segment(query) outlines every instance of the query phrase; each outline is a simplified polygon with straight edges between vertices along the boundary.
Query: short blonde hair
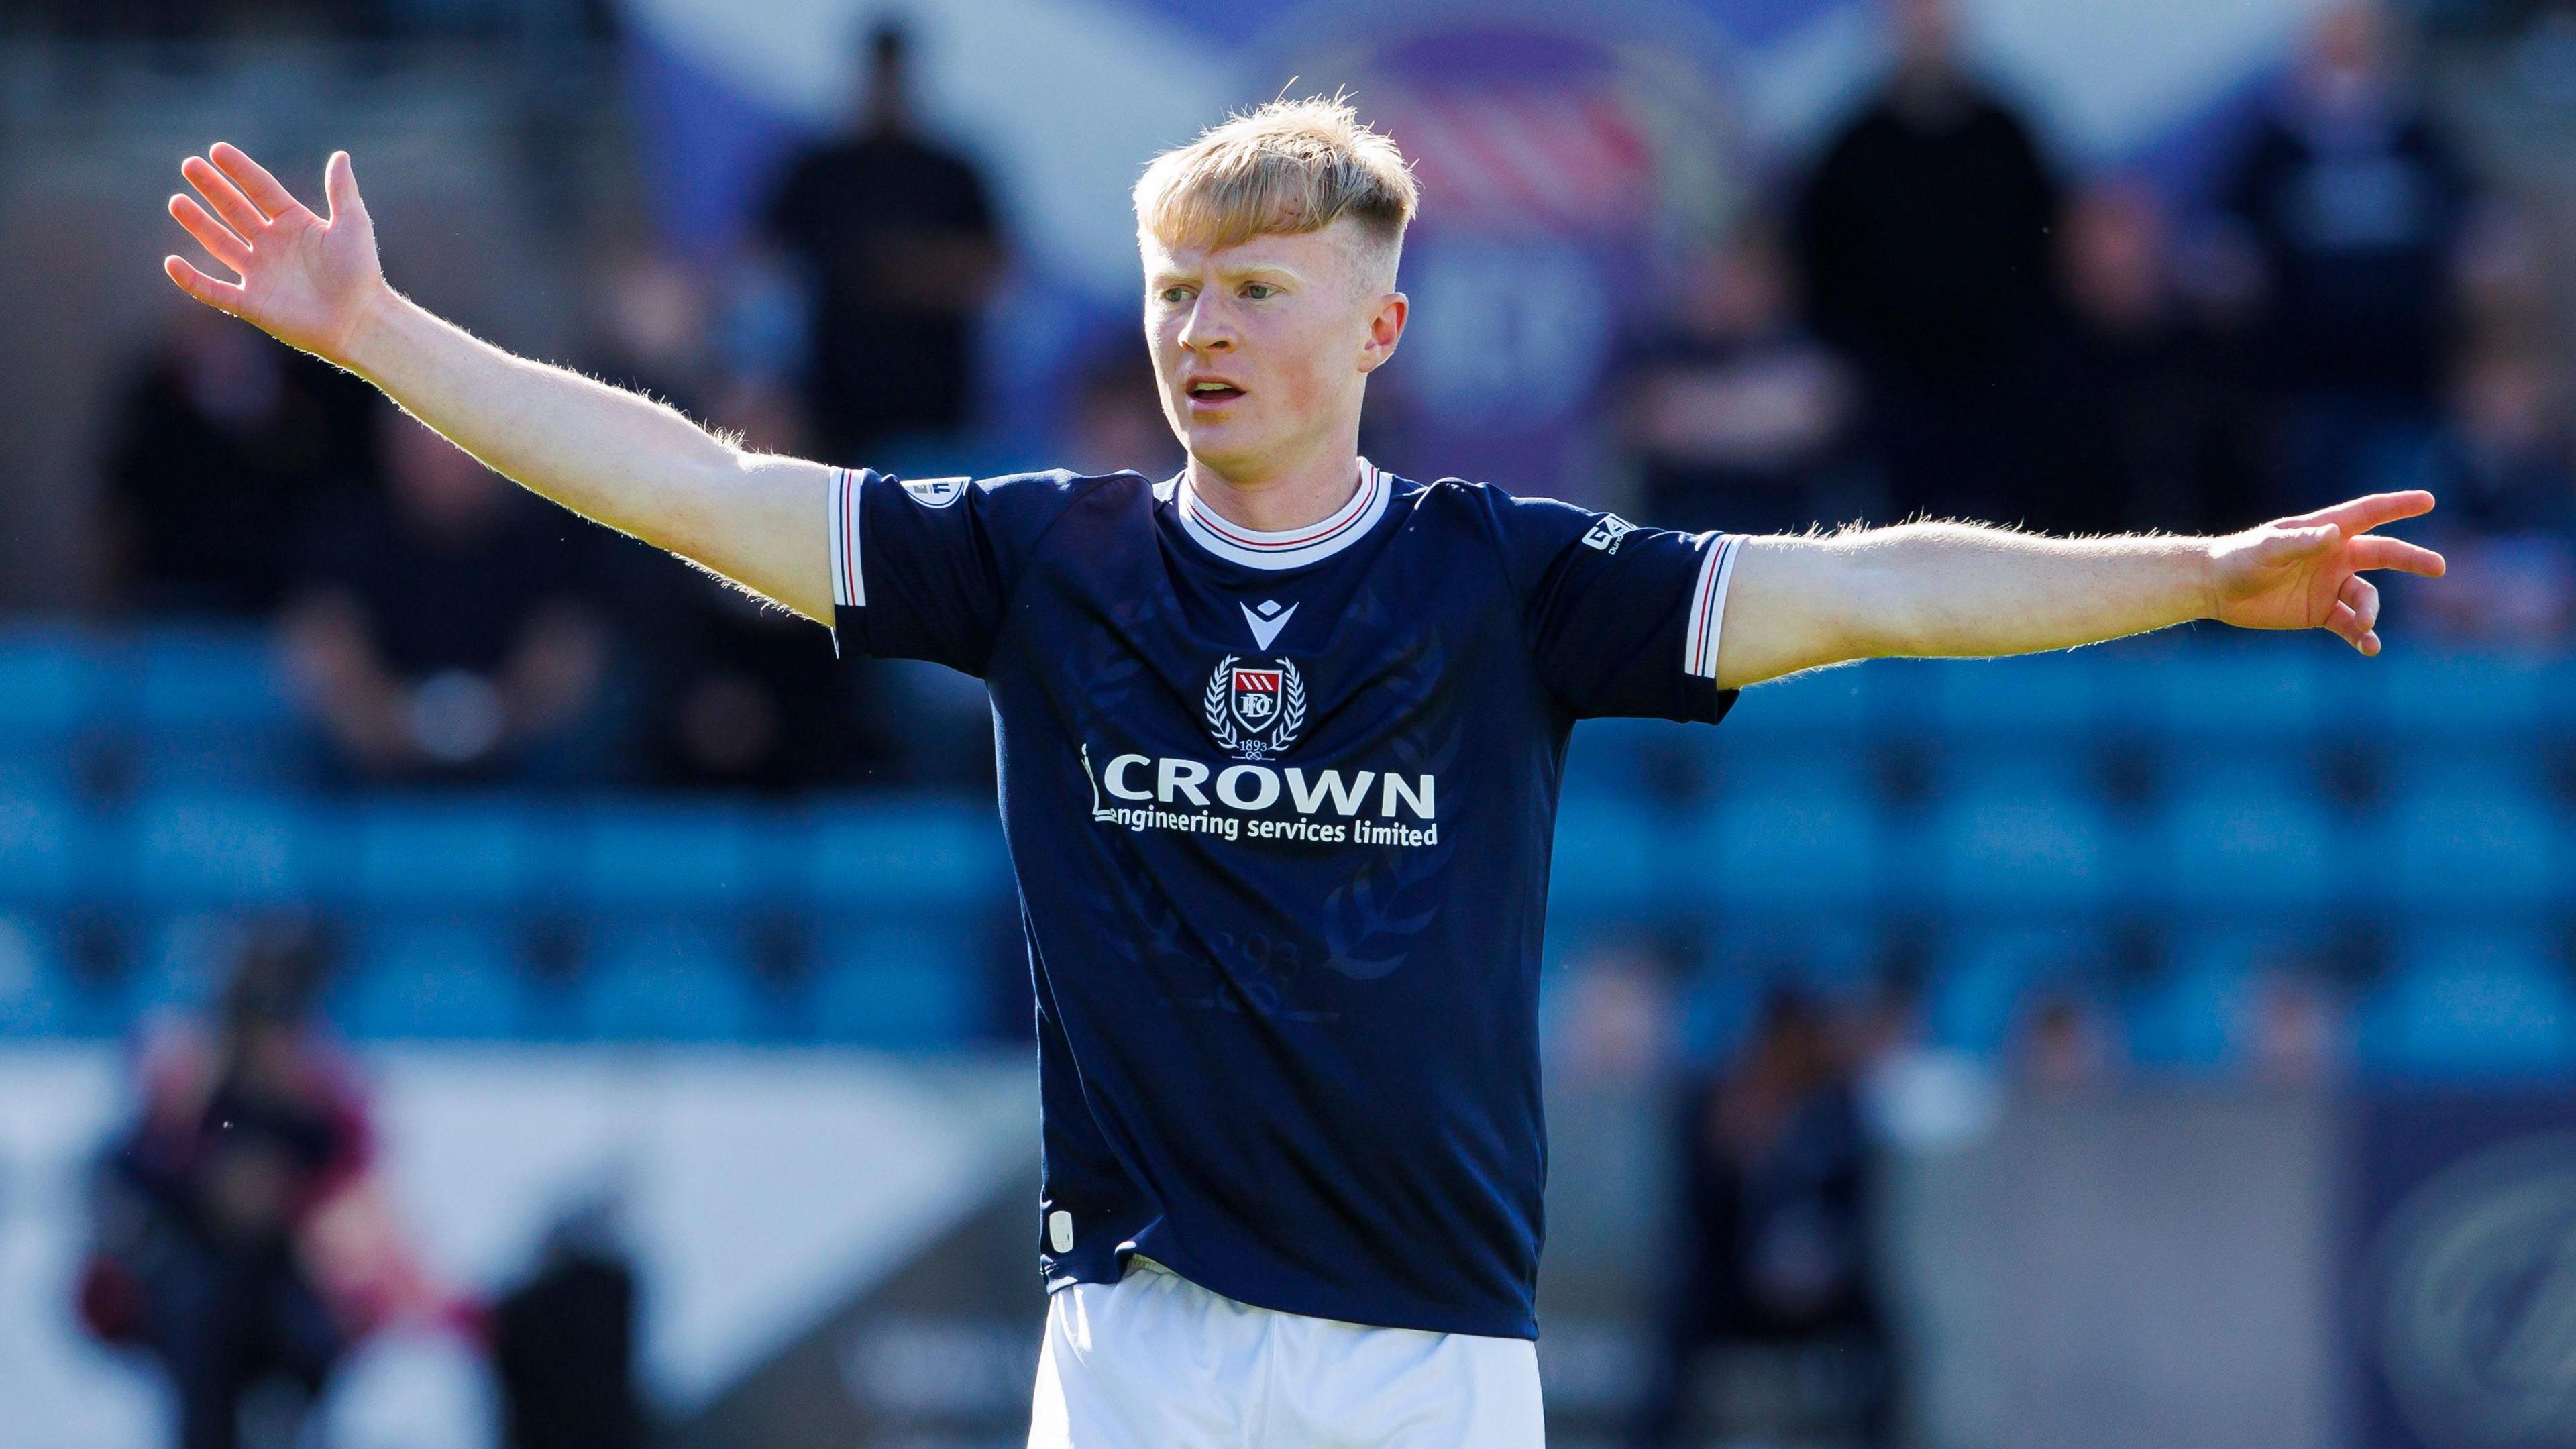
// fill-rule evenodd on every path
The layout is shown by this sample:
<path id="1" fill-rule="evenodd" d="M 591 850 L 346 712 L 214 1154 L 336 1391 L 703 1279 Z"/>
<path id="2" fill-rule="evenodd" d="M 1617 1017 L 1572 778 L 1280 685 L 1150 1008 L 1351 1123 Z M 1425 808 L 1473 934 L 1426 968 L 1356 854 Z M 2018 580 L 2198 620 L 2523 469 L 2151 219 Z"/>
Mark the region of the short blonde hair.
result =
<path id="1" fill-rule="evenodd" d="M 1136 186 L 1134 199 L 1140 232 L 1167 243 L 1212 249 L 1238 244 L 1260 235 L 1295 235 L 1324 229 L 1347 216 L 1374 250 L 1383 250 L 1389 279 L 1406 230 L 1418 207 L 1419 189 L 1409 165 L 1391 138 L 1363 124 L 1347 100 L 1317 96 L 1301 100 L 1275 100 L 1210 128 L 1193 141 L 1155 157 Z"/>

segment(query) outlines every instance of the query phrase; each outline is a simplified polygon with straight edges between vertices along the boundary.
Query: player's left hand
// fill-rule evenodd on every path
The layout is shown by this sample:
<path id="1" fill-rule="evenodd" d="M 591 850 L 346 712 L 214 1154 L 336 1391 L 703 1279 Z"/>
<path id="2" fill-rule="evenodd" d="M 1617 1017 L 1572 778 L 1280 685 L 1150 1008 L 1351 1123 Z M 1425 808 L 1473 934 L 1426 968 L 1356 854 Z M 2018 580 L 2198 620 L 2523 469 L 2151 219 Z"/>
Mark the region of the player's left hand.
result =
<path id="1" fill-rule="evenodd" d="M 2434 550 L 2370 532 L 2381 525 L 2426 514 L 2436 505 L 2432 493 L 2418 490 L 2371 495 L 2212 540 L 2212 616 L 2234 626 L 2263 629 L 2327 628 L 2368 657 L 2382 649 L 2375 627 L 2380 611 L 2379 590 L 2360 573 L 2384 568 L 2435 578 L 2445 572 L 2445 559 Z"/>

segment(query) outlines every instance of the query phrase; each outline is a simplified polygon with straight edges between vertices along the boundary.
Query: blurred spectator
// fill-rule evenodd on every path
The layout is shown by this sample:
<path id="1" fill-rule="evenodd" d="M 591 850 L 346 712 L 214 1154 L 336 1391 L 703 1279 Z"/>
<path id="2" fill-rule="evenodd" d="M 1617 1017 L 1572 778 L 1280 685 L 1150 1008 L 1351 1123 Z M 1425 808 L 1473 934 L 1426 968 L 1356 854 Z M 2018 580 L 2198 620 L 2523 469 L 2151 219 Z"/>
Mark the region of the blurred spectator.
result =
<path id="1" fill-rule="evenodd" d="M 2451 319 L 2450 274 L 2468 203 L 2469 178 L 2395 74 L 2390 15 L 2374 0 L 2343 0 L 2316 18 L 2291 81 L 2245 142 L 2224 187 L 2224 207 L 2260 262 L 2260 339 L 2265 376 L 2281 397 L 2282 510 L 2298 509 L 2384 486 L 2406 486 L 2401 471 L 2431 429 L 2438 367 Z"/>
<path id="2" fill-rule="evenodd" d="M 1800 326 L 1788 260 L 1776 236 L 1747 227 L 1729 247 L 1704 249 L 1693 258 L 1670 329 L 1648 340 L 1628 366 L 1624 426 L 1642 472 L 1638 516 L 1656 526 L 1687 530 L 1792 531 L 1884 512 L 1862 496 L 1851 445 L 1858 382 L 1832 353 Z"/>
<path id="3" fill-rule="evenodd" d="M 667 606 L 656 615 L 654 652 L 662 669 L 651 743 L 651 775 L 660 784 L 682 788 L 750 788 L 775 792 L 822 786 L 876 771 L 888 758 L 855 694 L 874 673 L 835 668 L 831 639 L 804 619 L 694 571 L 668 572 Z"/>
<path id="4" fill-rule="evenodd" d="M 583 368 L 605 381 L 650 395 L 704 420 L 715 390 L 709 334 L 709 300 L 699 278 L 677 259 L 661 252 L 636 250 L 613 257 L 602 269 L 600 285 L 594 289 Z"/>
<path id="5" fill-rule="evenodd" d="M 1782 989 L 1769 997 L 1739 1062 L 1713 1079 L 1692 1083 L 1684 1101 L 1683 1241 L 1671 1276 L 1662 1350 L 1641 1414 L 1637 1443 L 1680 1444 L 1697 1364 L 1711 1348 L 1815 1349 L 1831 1353 L 1850 1427 L 1883 1443 L 1892 1397 L 1871 1236 L 1867 1152 L 1851 1065 L 1823 1008 L 1803 995 Z"/>
<path id="6" fill-rule="evenodd" d="M 2053 312 L 2048 233 L 2059 213 L 2059 191 L 2023 119 L 1963 69 L 1948 0 L 1886 0 L 1899 49 L 1893 74 L 1860 113 L 1833 139 L 1798 200 L 1795 241 L 1812 323 L 1827 341 L 1845 350 L 1861 367 L 1895 511 L 2047 524 L 2053 500 L 2040 496 L 2028 437 L 2032 415 L 2049 402 L 2037 365 Z"/>
<path id="7" fill-rule="evenodd" d="M 289 658 L 334 746 L 358 772 L 380 778 L 430 780 L 487 778 L 525 762 L 531 748 L 564 739 L 600 705 L 607 639 L 598 608 L 588 597 L 584 552 L 591 526 L 526 494 L 424 426 L 387 406 L 380 415 L 388 492 L 351 503 L 318 527 L 303 592 L 283 620 Z"/>
<path id="8" fill-rule="evenodd" d="M 1158 481 L 1178 474 L 1185 456 L 1161 408 L 1157 380 L 1148 351 L 1124 334 L 1114 343 L 1101 346 L 1077 375 L 1066 422 L 1064 465 L 1086 474 L 1131 470 Z"/>
<path id="9" fill-rule="evenodd" d="M 918 135 L 913 112 L 908 32 L 886 23 L 869 33 L 863 123 L 855 133 L 811 150 L 795 161 L 765 213 L 769 237 L 804 263 L 814 296 L 806 393 L 816 444 L 826 461 L 862 466 L 888 440 L 910 434 L 954 434 L 966 420 L 972 379 L 972 334 L 977 315 L 991 290 L 1002 258 L 998 228 L 984 181 L 967 161 Z"/>
<path id="10" fill-rule="evenodd" d="M 494 1305 L 491 1316 L 492 1355 L 503 1399 L 504 1443 L 511 1449 L 639 1449 L 646 1437 L 645 1412 L 635 1384 L 638 1288 L 635 1271 L 619 1238 L 610 1204 L 578 1208 L 549 1230 L 536 1271 Z"/>
<path id="11" fill-rule="evenodd" d="M 292 579 L 297 522 L 310 507 L 367 474 L 366 420 L 371 390 L 351 376 L 276 343 L 222 314 L 191 306 L 141 367 L 116 408 L 106 464 L 106 547 L 112 594 L 126 606 L 148 611 L 261 617 L 276 606 Z"/>
<path id="12" fill-rule="evenodd" d="M 2494 347 L 2464 357 L 2451 384 L 2452 437 L 2439 484 L 2447 524 L 2493 534 L 2576 533 L 2576 460 L 2568 418 L 2570 398 L 2563 369 L 2555 358 L 2531 350 Z"/>
<path id="13" fill-rule="evenodd" d="M 2546 645 L 2562 641 L 2576 621 L 2576 438 L 2567 421 L 2569 395 L 2562 367 L 2551 357 L 2509 346 L 2474 352 L 2464 359 L 2451 386 L 2451 418 L 2432 485 L 2443 499 L 2444 511 L 2434 521 L 2452 564 L 2442 588 L 2406 591 L 2440 629 L 2454 637 L 2493 644 Z"/>
<path id="14" fill-rule="evenodd" d="M 2229 354 L 2201 329 L 2175 286 L 2172 228 L 2161 199 L 2141 185 L 2116 181 L 2090 187 L 2069 203 L 2060 233 L 2058 274 L 2068 311 L 2063 354 L 2052 367 L 2066 403 L 2031 423 L 2052 432 L 2050 510 L 2054 528 L 2080 532 L 2152 529 L 2179 532 L 2227 531 L 2251 525 L 2260 515 L 2248 420 Z"/>
<path id="15" fill-rule="evenodd" d="M 320 1040 L 309 1013 L 320 958 L 312 935 L 290 925 L 256 931 L 224 996 L 211 1039 L 185 1027 L 167 1033 L 143 1055 L 140 1117 L 111 1152 L 101 1182 L 95 1246 L 80 1289 L 84 1320 L 105 1340 L 146 1348 L 172 1380 L 180 1449 L 230 1449 L 241 1440 L 244 1403 L 272 1385 L 289 1386 L 309 1405 L 354 1339 L 385 1321 L 438 1307 L 371 1185 L 371 1134 L 364 1108 L 339 1058 Z"/>
<path id="16" fill-rule="evenodd" d="M 2247 1015 L 2246 1065 L 2254 1079 L 2264 1085 L 2286 1089 L 2312 1089 L 2334 1085 L 2350 1059 L 2344 1005 L 2326 981 L 2313 971 L 2278 969 L 2258 978 Z"/>
<path id="17" fill-rule="evenodd" d="M 2125 1060 L 2116 1026 L 2092 1003 L 2069 991 L 2047 990 L 2031 1001 L 2009 1053 L 2017 1083 L 2025 1090 L 2044 1096 L 2067 1096 L 2095 1092 L 2114 1085 Z"/>

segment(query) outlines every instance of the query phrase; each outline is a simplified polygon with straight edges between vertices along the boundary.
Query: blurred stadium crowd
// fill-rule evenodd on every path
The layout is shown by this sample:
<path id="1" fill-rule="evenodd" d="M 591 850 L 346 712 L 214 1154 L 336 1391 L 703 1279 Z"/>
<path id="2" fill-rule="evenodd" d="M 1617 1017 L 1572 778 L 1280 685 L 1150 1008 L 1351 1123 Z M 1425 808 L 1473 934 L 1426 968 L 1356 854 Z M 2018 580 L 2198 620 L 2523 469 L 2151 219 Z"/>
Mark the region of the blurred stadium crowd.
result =
<path id="1" fill-rule="evenodd" d="M 2033 665 L 1866 669 L 1761 691 L 1713 741 L 1597 725 L 1578 735 L 1561 842 L 1552 1072 L 1635 1087 L 1669 1112 L 1681 1236 L 1635 1442 L 1678 1442 L 1684 1361 L 1700 1344 L 1831 1345 L 1810 1394 L 1876 1441 L 1898 1395 L 1865 1200 L 1871 1142 L 1923 1128 L 1921 1102 L 1976 1061 L 2032 1094 L 2097 1092 L 2151 1069 L 2316 1089 L 2359 1069 L 2466 1075 L 2576 1067 L 2576 1001 L 2561 975 L 2576 687 L 2559 664 L 2576 624 L 2576 432 L 2564 264 L 2576 196 L 2516 184 L 2455 125 L 2446 46 L 2499 47 L 2535 95 L 2576 95 L 2576 14 L 2541 4 L 2335 4 L 2319 10 L 2283 71 L 2163 174 L 2087 168 L 1972 64 L 1938 0 L 1889 0 L 1892 68 L 1816 145 L 1760 161 L 1734 222 L 1675 250 L 1648 325 L 1621 339 L 1586 412 L 1602 464 L 1567 491 L 1654 525 L 1763 531 L 1960 515 L 2055 531 L 2226 531 L 2364 490 L 2430 487 L 2452 579 L 2391 592 L 2396 685 L 2377 687 L 2312 649 L 2169 640 Z M 0 640 L 12 961 L 0 974 L 0 1035 L 106 1035 L 273 951 L 278 920 L 338 953 L 298 1000 L 363 1038 L 857 1042 L 935 1048 L 1026 1033 L 998 840 L 987 840 L 988 725 L 971 681 L 835 660 L 828 634 L 525 496 L 346 377 L 211 313 L 180 310 L 118 377 L 96 448 L 96 604 L 113 635 L 31 618 Z M 575 367 L 654 394 L 762 449 L 917 471 L 1176 469 L 1141 347 L 1105 323 L 1043 406 L 998 396 L 980 328 L 1013 260 L 1009 197 L 920 119 L 907 30 L 884 23 L 856 52 L 854 121 L 776 170 L 742 248 L 708 257 L 631 230 L 593 265 Z M 21 33 L 168 42 L 175 74 L 206 40 L 242 35 L 611 44 L 610 6 L 455 1 L 124 3 L 14 7 Z M 327 1105 L 278 1129 L 305 1172 L 327 1173 L 348 1148 Z M 164 1170 L 148 1120 L 118 1160 L 145 1196 L 232 1190 Z M 1396 471 L 1430 470 L 1393 407 L 1366 445 Z M 86 1306 L 110 1334 L 137 1328 L 110 1273 Z"/>

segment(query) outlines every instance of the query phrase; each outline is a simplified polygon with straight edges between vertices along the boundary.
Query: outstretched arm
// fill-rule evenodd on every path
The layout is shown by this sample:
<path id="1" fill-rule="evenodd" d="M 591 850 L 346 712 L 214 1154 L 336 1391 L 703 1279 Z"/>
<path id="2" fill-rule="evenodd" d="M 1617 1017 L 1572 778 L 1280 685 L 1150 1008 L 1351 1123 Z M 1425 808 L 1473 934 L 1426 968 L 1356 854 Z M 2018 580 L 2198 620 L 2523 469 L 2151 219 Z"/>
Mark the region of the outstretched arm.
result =
<path id="1" fill-rule="evenodd" d="M 1966 524 L 1922 523 L 1822 537 L 1751 537 L 1740 545 L 1725 606 L 1718 670 L 1719 687 L 1735 688 L 1810 668 L 1871 657 L 1981 657 L 2037 652 L 2108 640 L 2202 618 L 2262 629 L 2326 628 L 2367 656 L 2378 654 L 2379 591 L 2360 573 L 2381 568 L 2438 577 L 2445 561 L 2432 551 L 2370 530 L 2432 509 L 2428 492 L 2375 495 L 2223 537 L 2128 536 L 2064 540 Z"/>
<path id="2" fill-rule="evenodd" d="M 813 619 L 831 618 L 830 544 L 823 523 L 829 471 L 817 464 L 745 453 L 650 399 L 486 345 L 399 295 L 383 279 L 372 229 L 346 153 L 334 153 L 325 170 L 328 217 L 317 217 L 245 153 L 221 143 L 181 167 L 198 196 L 174 195 L 170 213 L 239 282 L 220 281 L 173 255 L 164 270 L 185 293 L 368 379 L 413 414 L 497 471 L 578 513 L 672 551 Z"/>

